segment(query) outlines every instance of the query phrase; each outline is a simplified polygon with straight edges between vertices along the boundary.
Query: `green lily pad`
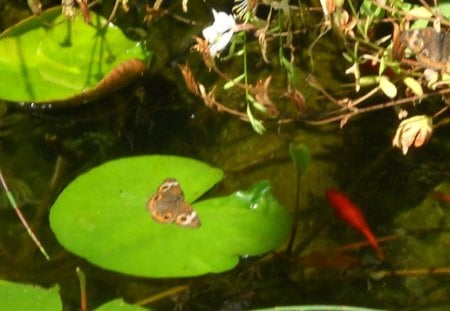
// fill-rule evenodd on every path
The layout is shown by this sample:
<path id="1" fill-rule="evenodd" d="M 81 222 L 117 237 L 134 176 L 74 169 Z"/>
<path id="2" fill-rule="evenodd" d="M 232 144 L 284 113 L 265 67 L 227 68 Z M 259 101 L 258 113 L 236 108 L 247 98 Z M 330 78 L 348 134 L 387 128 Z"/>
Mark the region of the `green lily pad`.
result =
<path id="1" fill-rule="evenodd" d="M 62 310 L 62 303 L 59 294 L 59 290 L 56 286 L 49 289 L 45 289 L 37 286 L 14 283 L 6 281 L 0 281 L 0 305 L 2 310 L 26 311 L 31 310 L 49 311 Z"/>
<path id="2" fill-rule="evenodd" d="M 132 275 L 148 277 L 185 277 L 229 270 L 237 264 L 240 256 L 263 254 L 279 246 L 289 234 L 291 223 L 291 218 L 272 196 L 268 182 L 260 182 L 248 192 L 240 191 L 228 196 L 210 199 L 192 204 L 202 223 L 199 228 L 190 228 L 172 224 L 162 224 L 153 220 L 145 208 L 148 200 L 165 178 L 172 177 L 178 180 L 184 192 L 186 201 L 192 203 L 223 177 L 222 171 L 196 160 L 172 156 L 163 156 L 155 155 L 121 159 L 106 163 L 84 174 L 71 183 L 60 195 L 50 211 L 50 224 L 59 242 L 70 251 L 103 268 Z"/>
<path id="3" fill-rule="evenodd" d="M 92 12 L 93 25 L 87 25 L 79 12 L 70 20 L 61 14 L 61 8 L 57 7 L 48 10 L 37 16 L 33 16 L 22 21 L 7 30 L 0 35 L 0 50 L 9 52 L 0 54 L 0 69 L 2 80 L 0 87 L 0 99 L 16 102 L 26 102 L 35 105 L 66 101 L 72 103 L 78 103 L 97 98 L 107 92 L 118 88 L 141 75 L 145 69 L 150 55 L 142 44 L 129 40 L 118 27 L 107 23 L 106 19 Z"/>

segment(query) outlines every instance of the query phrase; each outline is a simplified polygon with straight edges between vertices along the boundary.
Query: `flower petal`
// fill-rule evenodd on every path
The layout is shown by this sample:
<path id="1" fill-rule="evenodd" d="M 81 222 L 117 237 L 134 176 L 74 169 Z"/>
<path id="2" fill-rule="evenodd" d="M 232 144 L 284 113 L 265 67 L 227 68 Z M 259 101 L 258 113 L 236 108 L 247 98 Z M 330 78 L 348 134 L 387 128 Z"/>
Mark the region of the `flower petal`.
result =
<path id="1" fill-rule="evenodd" d="M 214 58 L 216 54 L 223 50 L 227 46 L 233 35 L 236 23 L 232 15 L 227 14 L 224 12 L 218 12 L 213 9 L 214 21 L 212 25 L 204 28 L 202 32 L 203 36 L 210 44 L 209 51 L 210 56 Z"/>

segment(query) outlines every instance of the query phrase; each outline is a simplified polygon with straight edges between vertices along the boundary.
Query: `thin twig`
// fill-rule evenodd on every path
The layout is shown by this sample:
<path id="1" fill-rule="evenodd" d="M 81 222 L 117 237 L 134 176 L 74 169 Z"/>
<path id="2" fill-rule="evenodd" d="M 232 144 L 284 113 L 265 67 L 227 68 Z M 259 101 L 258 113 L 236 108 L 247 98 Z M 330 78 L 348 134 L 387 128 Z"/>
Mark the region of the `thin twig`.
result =
<path id="1" fill-rule="evenodd" d="M 444 107 L 438 111 L 433 115 L 433 118 L 436 118 L 437 117 L 446 111 L 449 107 L 450 106 L 446 106 Z"/>
<path id="2" fill-rule="evenodd" d="M 2 173 L 0 169 L 0 181 L 10 203 L 14 209 L 20 220 L 24 226 L 26 228 L 27 232 L 41 252 L 47 260 L 51 260 L 49 256 L 40 242 L 36 236 L 31 229 L 27 222 L 27 221 L 20 210 L 15 200 L 13 195 L 10 191 L 6 183 Z"/>
<path id="3" fill-rule="evenodd" d="M 288 254 L 292 254 L 293 249 L 297 234 L 299 224 L 300 220 L 300 193 L 301 173 L 300 175 L 298 168 L 296 171 L 296 191 L 295 200 L 294 219 L 288 244 L 287 251 Z"/>
<path id="4" fill-rule="evenodd" d="M 426 94 L 422 96 L 414 96 L 388 102 L 374 105 L 362 108 L 355 109 L 355 110 L 350 112 L 344 113 L 338 115 L 317 120 L 309 120 L 305 119 L 304 121 L 309 124 L 314 125 L 320 125 L 329 123 L 340 120 L 346 118 L 348 119 L 356 115 L 382 109 L 384 108 L 391 107 L 403 104 L 410 103 L 435 95 L 442 95 L 450 93 L 450 88 Z"/>
<path id="5" fill-rule="evenodd" d="M 176 294 L 182 292 L 183 292 L 189 289 L 189 286 L 185 285 L 180 285 L 182 286 L 177 286 L 169 289 L 158 294 L 152 296 L 143 300 L 134 303 L 134 305 L 145 305 L 162 299 Z"/>
<path id="6" fill-rule="evenodd" d="M 352 108 L 371 97 L 373 95 L 377 93 L 380 89 L 380 88 L 381 87 L 377 86 L 364 95 L 359 98 L 355 100 L 352 100 L 350 104 L 347 106 L 350 108 Z"/>
<path id="7" fill-rule="evenodd" d="M 371 273 L 372 277 L 376 279 L 380 279 L 384 277 L 391 276 L 419 276 L 442 275 L 450 275 L 450 268 L 448 267 L 444 267 L 442 268 L 423 268 L 409 269 L 387 270 L 382 270 L 376 271 Z"/>
<path id="8" fill-rule="evenodd" d="M 333 217 L 333 213 L 331 213 L 324 218 L 317 224 L 314 227 L 308 234 L 296 247 L 293 251 L 292 254 L 294 256 L 299 256 L 322 231 Z"/>
<path id="9" fill-rule="evenodd" d="M 115 0 L 115 2 L 111 13 L 107 21 L 107 22 L 104 27 L 106 28 L 111 23 L 114 18 L 118 8 L 120 1 L 121 0 Z"/>

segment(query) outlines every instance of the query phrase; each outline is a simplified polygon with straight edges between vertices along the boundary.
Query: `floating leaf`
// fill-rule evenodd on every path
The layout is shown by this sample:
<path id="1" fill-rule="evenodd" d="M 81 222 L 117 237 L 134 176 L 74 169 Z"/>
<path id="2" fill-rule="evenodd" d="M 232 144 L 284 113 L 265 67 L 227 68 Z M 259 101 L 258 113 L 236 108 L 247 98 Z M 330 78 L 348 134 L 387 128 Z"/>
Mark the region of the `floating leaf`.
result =
<path id="1" fill-rule="evenodd" d="M 47 10 L 40 15 L 28 18 L 8 29 L 0 35 L 0 50 L 9 52 L 0 54 L 0 70 L 2 77 L 2 82 L 0 86 L 0 99 L 16 102 L 25 102 L 37 104 L 66 101 L 73 103 L 79 103 L 97 98 L 108 92 L 120 87 L 141 75 L 146 68 L 146 63 L 150 56 L 143 45 L 127 39 L 118 27 L 108 23 L 105 19 L 98 15 L 91 13 L 95 25 L 87 25 L 80 14 L 76 14 L 73 19 L 68 19 L 61 14 L 61 8 L 57 7 Z"/>
<path id="2" fill-rule="evenodd" d="M 0 304 L 2 310 L 32 310 L 47 311 L 62 310 L 62 303 L 59 294 L 58 287 L 53 287 L 49 289 L 45 289 L 37 286 L 14 283 L 6 281 L 0 281 Z"/>
<path id="3" fill-rule="evenodd" d="M 59 242 L 70 251 L 104 268 L 128 274 L 146 277 L 182 277 L 199 275 L 212 272 L 221 272 L 233 268 L 238 262 L 240 255 L 258 255 L 275 248 L 284 241 L 289 233 L 291 221 L 289 215 L 272 196 L 267 182 L 258 184 L 248 192 L 237 192 L 228 196 L 211 199 L 192 204 L 202 222 L 200 228 L 188 228 L 173 224 L 159 224 L 151 218 L 145 207 L 148 200 L 163 180 L 169 177 L 177 178 L 182 188 L 187 202 L 193 202 L 223 177 L 222 171 L 196 160 L 172 156 L 160 156 L 156 155 L 121 159 L 106 163 L 84 174 L 71 183 L 60 195 L 52 207 L 50 214 L 50 224 Z"/>
<path id="4" fill-rule="evenodd" d="M 289 151 L 291 158 L 292 159 L 297 170 L 300 175 L 303 175 L 308 167 L 311 161 L 311 155 L 309 149 L 306 145 L 301 143 L 299 144 L 290 143 L 289 147 Z"/>

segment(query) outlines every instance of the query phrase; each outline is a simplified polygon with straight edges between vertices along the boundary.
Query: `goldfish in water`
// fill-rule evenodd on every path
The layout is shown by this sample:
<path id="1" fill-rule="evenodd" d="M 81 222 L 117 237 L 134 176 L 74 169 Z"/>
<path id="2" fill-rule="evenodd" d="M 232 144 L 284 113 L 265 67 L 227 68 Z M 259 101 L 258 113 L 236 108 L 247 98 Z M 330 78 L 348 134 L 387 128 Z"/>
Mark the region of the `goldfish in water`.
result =
<path id="1" fill-rule="evenodd" d="M 342 219 L 364 235 L 370 244 L 375 250 L 378 258 L 382 260 L 385 258 L 385 255 L 372 232 L 368 226 L 361 212 L 350 200 L 347 196 L 338 190 L 330 188 L 326 190 L 326 197 L 330 205 Z"/>
<path id="2" fill-rule="evenodd" d="M 437 200 L 444 202 L 450 203 L 450 194 L 445 193 L 438 191 L 436 191 L 432 193 L 432 197 Z"/>

